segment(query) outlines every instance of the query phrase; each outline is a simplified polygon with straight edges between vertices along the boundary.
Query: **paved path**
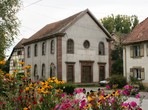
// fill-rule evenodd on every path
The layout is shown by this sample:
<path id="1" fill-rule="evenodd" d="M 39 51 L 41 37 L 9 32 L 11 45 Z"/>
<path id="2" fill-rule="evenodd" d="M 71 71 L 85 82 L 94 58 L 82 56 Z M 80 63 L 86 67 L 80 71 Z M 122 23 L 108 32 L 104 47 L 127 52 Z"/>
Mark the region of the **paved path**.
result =
<path id="1" fill-rule="evenodd" d="M 144 94 L 147 94 L 145 98 L 143 100 L 142 105 L 141 109 L 142 107 L 142 110 L 148 110 L 148 92 L 139 92 L 139 94 L 143 97 Z M 130 102 L 134 101 L 139 105 L 140 100 L 135 98 L 136 97 L 131 97 L 125 102 Z M 98 87 L 91 87 L 92 88 L 86 87 L 82 87 L 82 89 L 85 88 L 86 90 L 86 92 L 90 92 L 90 90 L 97 91 L 98 89 Z M 101 89 L 105 89 L 105 87 L 99 87 Z M 78 89 L 80 88 L 75 88 Z M 110 92 L 111 92 L 111 91 L 110 90 Z"/>

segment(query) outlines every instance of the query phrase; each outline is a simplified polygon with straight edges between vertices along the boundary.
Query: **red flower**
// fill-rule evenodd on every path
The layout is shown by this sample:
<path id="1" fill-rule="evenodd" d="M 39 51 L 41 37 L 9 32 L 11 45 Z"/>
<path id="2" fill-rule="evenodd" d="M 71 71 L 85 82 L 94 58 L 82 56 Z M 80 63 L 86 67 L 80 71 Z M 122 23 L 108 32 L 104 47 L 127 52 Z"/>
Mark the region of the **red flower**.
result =
<path id="1" fill-rule="evenodd" d="M 0 104 L 3 104 L 3 102 L 0 102 Z"/>
<path id="2" fill-rule="evenodd" d="M 35 102 L 34 100 L 33 104 L 37 104 L 36 100 Z"/>
<path id="3" fill-rule="evenodd" d="M 20 95 L 20 97 L 18 97 L 18 100 L 22 100 L 23 99 Z"/>
<path id="4" fill-rule="evenodd" d="M 12 100 L 15 100 L 15 97 L 13 97 Z"/>
<path id="5" fill-rule="evenodd" d="M 29 102 L 27 102 L 26 105 L 29 105 Z"/>
<path id="6" fill-rule="evenodd" d="M 59 97 L 59 94 L 57 94 L 57 97 Z"/>
<path id="7" fill-rule="evenodd" d="M 24 91 L 22 90 L 19 91 L 20 93 Z"/>
<path id="8" fill-rule="evenodd" d="M 42 102 L 43 101 L 43 97 L 40 97 L 39 101 Z"/>

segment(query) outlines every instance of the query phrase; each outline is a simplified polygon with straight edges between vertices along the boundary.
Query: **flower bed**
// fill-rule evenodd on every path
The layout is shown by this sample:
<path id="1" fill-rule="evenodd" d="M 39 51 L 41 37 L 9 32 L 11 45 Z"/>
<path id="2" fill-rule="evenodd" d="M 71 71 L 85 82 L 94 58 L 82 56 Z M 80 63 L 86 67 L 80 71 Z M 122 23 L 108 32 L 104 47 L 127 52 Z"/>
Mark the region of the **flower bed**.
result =
<path id="1" fill-rule="evenodd" d="M 138 106 L 137 103 L 133 101 L 128 103 L 125 103 L 130 96 L 132 92 L 133 87 L 131 86 L 125 85 L 123 91 L 118 90 L 114 89 L 115 90 L 111 93 L 107 93 L 103 90 L 98 89 L 98 91 L 96 92 L 92 91 L 89 93 L 85 94 L 86 91 L 82 89 L 75 89 L 74 93 L 70 94 L 68 94 L 64 93 L 61 87 L 59 86 L 65 83 L 64 81 L 58 81 L 57 77 L 48 78 L 47 81 L 41 81 L 35 82 L 28 78 L 30 77 L 30 73 L 26 72 L 25 74 L 21 76 L 21 80 L 20 80 L 15 77 L 18 72 L 17 70 L 14 70 L 12 75 L 8 74 L 4 74 L 2 70 L 0 70 L 0 81 L 2 85 L 0 87 L 1 90 L 4 91 L 5 95 L 1 94 L 0 101 L 0 109 L 3 110 L 33 110 L 66 110 L 64 109 L 73 110 L 82 110 L 86 109 L 101 110 L 123 110 L 127 109 L 131 110 L 133 109 L 141 110 L 140 105 L 141 107 L 141 102 Z M 27 71 L 33 67 L 31 66 L 27 66 L 22 68 L 26 70 Z M 136 97 L 136 99 L 140 97 L 139 93 Z M 110 88 L 107 84 L 106 89 L 110 89 Z M 2 64 L 4 64 L 4 62 L 0 62 Z M 143 95 L 142 100 L 144 96 Z M 20 63 L 23 64 L 25 63 Z"/>

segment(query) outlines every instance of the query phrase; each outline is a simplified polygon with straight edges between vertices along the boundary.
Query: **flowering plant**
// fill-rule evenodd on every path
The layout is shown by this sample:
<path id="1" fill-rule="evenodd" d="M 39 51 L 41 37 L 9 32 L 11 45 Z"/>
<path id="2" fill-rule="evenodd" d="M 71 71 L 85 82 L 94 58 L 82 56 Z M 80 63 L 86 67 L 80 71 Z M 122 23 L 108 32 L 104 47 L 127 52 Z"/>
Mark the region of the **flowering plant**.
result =
<path id="1" fill-rule="evenodd" d="M 0 97 L 0 109 L 5 110 L 5 109 L 14 110 L 29 110 L 33 109 L 38 110 L 67 110 L 65 109 L 72 110 L 86 110 L 90 109 L 97 110 L 123 110 L 127 109 L 129 110 L 136 109 L 141 110 L 140 105 L 141 107 L 142 100 L 145 96 L 145 94 L 142 98 L 139 105 L 135 102 L 134 101 L 130 102 L 126 102 L 128 98 L 129 98 L 133 88 L 133 86 L 125 85 L 123 91 L 114 89 L 113 91 L 107 89 L 110 89 L 110 86 L 106 85 L 107 90 L 102 90 L 100 89 L 96 92 L 92 90 L 86 95 L 84 91 L 84 89 L 75 89 L 74 93 L 72 94 L 67 94 L 63 92 L 62 88 L 57 88 L 57 85 L 61 85 L 65 83 L 64 81 L 58 81 L 57 77 L 48 78 L 47 81 L 39 81 L 35 82 L 30 79 L 29 80 L 30 72 L 29 74 L 25 74 L 22 76 L 22 80 L 17 80 L 14 75 L 9 74 L 3 75 L 3 73 L 1 69 L 0 71 L 1 79 L 3 86 L 6 90 L 6 96 Z M 24 69 L 31 69 L 32 67 L 33 66 L 28 66 L 23 68 Z M 138 93 L 136 97 L 138 100 L 141 96 Z M 15 74 L 17 74 L 17 71 L 14 71 Z"/>

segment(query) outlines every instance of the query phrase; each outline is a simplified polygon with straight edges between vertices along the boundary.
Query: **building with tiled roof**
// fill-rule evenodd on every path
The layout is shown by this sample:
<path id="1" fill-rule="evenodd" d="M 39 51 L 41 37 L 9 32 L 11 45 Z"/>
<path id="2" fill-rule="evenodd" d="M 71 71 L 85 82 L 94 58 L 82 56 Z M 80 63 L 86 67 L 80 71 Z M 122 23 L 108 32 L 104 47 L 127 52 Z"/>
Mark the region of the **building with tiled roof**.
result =
<path id="1" fill-rule="evenodd" d="M 95 17 L 87 8 L 86 10 L 82 11 L 63 20 L 53 23 L 47 25 L 41 29 L 33 35 L 25 42 L 23 44 L 25 47 L 25 65 L 31 65 L 34 67 L 31 71 L 31 79 L 36 80 L 37 76 L 39 76 L 39 79 L 46 79 L 50 77 L 56 77 L 60 80 L 65 80 L 66 82 L 83 83 L 97 83 L 101 80 L 103 80 L 109 77 L 110 75 L 110 41 L 113 40 L 108 32 Z"/>
<path id="2" fill-rule="evenodd" d="M 145 20 L 138 24 L 130 34 L 122 43 L 124 46 L 123 54 L 124 70 L 124 74 L 127 78 L 128 82 L 129 80 L 130 75 L 136 78 L 138 78 L 138 80 L 142 81 L 143 85 L 148 87 L 148 68 L 147 64 L 148 60 L 148 18 L 145 19 Z"/>
<path id="3" fill-rule="evenodd" d="M 9 60 L 9 73 L 12 74 L 13 72 L 13 70 L 18 70 L 20 74 L 21 73 L 25 72 L 24 71 L 23 69 L 22 71 L 22 65 L 19 65 L 18 63 L 23 61 L 24 63 L 24 56 L 25 58 L 24 54 L 25 56 L 24 49 L 24 45 L 21 44 L 23 43 L 28 39 L 23 38 L 13 49 L 10 56 L 8 60 Z"/>

